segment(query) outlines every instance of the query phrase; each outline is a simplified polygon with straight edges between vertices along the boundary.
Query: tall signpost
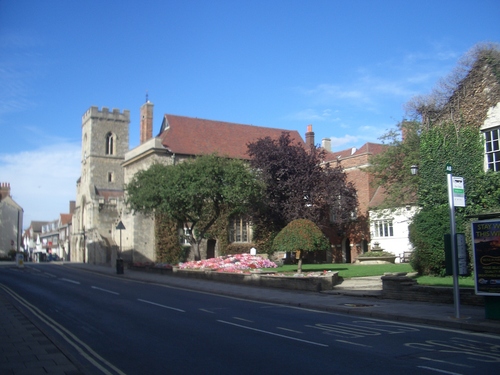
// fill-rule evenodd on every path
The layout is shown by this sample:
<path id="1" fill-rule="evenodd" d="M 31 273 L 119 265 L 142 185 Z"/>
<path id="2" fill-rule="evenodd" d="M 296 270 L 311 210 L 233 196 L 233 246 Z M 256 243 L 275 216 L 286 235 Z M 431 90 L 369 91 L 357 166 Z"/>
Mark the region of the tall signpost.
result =
<path id="1" fill-rule="evenodd" d="M 455 216 L 455 206 L 465 207 L 464 181 L 462 177 L 454 177 L 452 174 L 452 168 L 450 164 L 447 164 L 446 168 L 450 217 L 451 247 L 453 278 L 453 290 L 454 300 L 455 318 L 460 319 L 460 295 L 458 279 L 458 266 L 457 243 Z"/>
<path id="2" fill-rule="evenodd" d="M 122 274 L 124 273 L 124 269 L 123 260 L 121 257 L 122 249 L 122 230 L 126 229 L 121 220 L 117 225 L 116 229 L 120 231 L 120 247 L 116 262 L 116 270 L 117 274 Z"/>

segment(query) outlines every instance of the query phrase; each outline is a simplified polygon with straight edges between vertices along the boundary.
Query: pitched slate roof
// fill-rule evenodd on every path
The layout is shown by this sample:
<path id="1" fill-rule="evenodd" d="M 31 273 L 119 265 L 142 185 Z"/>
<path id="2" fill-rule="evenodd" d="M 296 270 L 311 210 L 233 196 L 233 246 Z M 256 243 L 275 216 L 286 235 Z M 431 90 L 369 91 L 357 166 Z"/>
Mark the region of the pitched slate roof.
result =
<path id="1" fill-rule="evenodd" d="M 111 198 L 121 197 L 124 195 L 124 191 L 121 189 L 105 189 L 94 186 L 94 190 L 96 195 L 102 197 L 103 197 L 108 200 Z"/>
<path id="2" fill-rule="evenodd" d="M 296 143 L 305 145 L 300 135 L 297 131 L 231 123 L 225 122 L 165 114 L 159 136 L 162 141 L 162 145 L 175 154 L 192 155 L 200 155 L 216 153 L 222 156 L 241 159 L 249 159 L 247 152 L 247 145 L 261 138 L 269 137 L 273 139 L 278 139 L 283 132 L 289 132 L 291 137 Z"/>
<path id="3" fill-rule="evenodd" d="M 387 197 L 387 193 L 384 187 L 382 186 L 378 186 L 375 192 L 368 205 L 369 208 L 376 208 L 382 205 Z"/>
<path id="4" fill-rule="evenodd" d="M 34 233 L 41 233 L 42 229 L 42 226 L 45 225 L 49 223 L 48 221 L 31 221 L 30 226 L 33 230 Z"/>

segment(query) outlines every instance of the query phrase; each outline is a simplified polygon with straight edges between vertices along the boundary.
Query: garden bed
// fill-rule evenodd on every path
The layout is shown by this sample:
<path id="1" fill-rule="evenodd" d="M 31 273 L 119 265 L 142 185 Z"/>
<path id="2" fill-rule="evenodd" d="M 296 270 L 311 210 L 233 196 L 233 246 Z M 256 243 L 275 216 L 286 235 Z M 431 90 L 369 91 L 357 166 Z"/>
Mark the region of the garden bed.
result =
<path id="1" fill-rule="evenodd" d="M 384 264 L 395 263 L 396 256 L 380 256 L 378 257 L 372 256 L 368 257 L 358 257 L 355 262 L 355 263 L 360 264 Z"/>

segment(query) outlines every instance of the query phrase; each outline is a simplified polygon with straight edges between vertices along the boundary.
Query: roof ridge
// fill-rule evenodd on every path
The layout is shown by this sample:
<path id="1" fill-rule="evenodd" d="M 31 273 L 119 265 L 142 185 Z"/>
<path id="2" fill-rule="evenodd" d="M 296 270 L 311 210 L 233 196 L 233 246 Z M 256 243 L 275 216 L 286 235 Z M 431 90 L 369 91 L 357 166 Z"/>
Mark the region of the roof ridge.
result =
<path id="1" fill-rule="evenodd" d="M 249 124 L 220 120 L 216 120 L 197 117 L 172 114 L 165 113 L 163 117 L 173 116 L 181 118 L 190 119 L 209 122 L 226 124 L 231 125 L 243 126 L 254 127 L 264 128 L 268 129 L 279 130 L 287 132 L 295 132 L 295 130 L 280 128 L 273 127 L 260 125 Z"/>

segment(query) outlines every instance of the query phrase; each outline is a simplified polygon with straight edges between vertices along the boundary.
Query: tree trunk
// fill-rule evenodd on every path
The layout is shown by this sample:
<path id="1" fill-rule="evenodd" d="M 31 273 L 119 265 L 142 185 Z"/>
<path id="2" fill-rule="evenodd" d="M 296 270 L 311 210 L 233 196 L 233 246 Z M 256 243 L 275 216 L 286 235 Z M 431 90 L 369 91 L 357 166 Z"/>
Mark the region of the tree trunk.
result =
<path id="1" fill-rule="evenodd" d="M 296 257 L 297 260 L 298 258 L 298 266 L 297 271 L 298 273 L 302 273 L 302 252 L 301 250 L 297 250 Z"/>
<path id="2" fill-rule="evenodd" d="M 196 241 L 195 243 L 194 250 L 194 257 L 196 261 L 201 260 L 200 247 L 200 242 Z"/>

